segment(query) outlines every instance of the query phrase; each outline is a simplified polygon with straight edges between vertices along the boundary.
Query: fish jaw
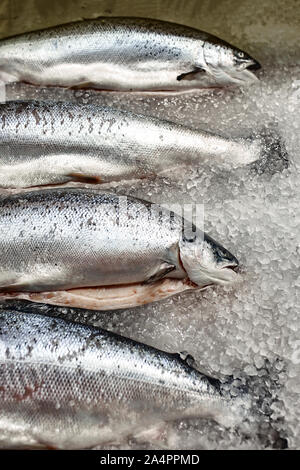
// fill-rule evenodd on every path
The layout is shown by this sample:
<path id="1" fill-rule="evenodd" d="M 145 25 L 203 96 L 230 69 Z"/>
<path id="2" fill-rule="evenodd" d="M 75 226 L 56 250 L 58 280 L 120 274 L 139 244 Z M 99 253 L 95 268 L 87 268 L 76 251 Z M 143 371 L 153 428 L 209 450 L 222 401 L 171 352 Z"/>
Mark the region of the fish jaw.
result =
<path id="1" fill-rule="evenodd" d="M 61 291 L 31 293 L 29 292 L 17 292 L 1 293 L 0 298 L 5 299 L 21 299 L 39 303 L 43 303 L 60 306 L 93 310 L 114 310 L 126 308 L 134 308 L 148 303 L 162 300 L 182 292 L 196 289 L 194 285 L 186 280 L 165 278 L 159 281 L 149 284 L 144 283 L 118 286 L 110 286 L 95 288 L 86 288 Z"/>
<path id="2" fill-rule="evenodd" d="M 197 231 L 194 240 L 187 240 L 183 236 L 179 244 L 180 255 L 180 259 L 190 281 L 194 283 L 200 288 L 206 287 L 215 284 L 226 286 L 235 283 L 240 280 L 240 276 L 237 272 L 239 263 L 235 256 L 206 234 Z"/>
<path id="3" fill-rule="evenodd" d="M 205 42 L 203 56 L 206 66 L 206 71 L 215 81 L 215 86 L 225 86 L 250 84 L 258 81 L 257 76 L 251 71 L 260 69 L 260 64 L 250 56 L 244 52 L 226 43 L 214 44 L 207 42 Z"/>

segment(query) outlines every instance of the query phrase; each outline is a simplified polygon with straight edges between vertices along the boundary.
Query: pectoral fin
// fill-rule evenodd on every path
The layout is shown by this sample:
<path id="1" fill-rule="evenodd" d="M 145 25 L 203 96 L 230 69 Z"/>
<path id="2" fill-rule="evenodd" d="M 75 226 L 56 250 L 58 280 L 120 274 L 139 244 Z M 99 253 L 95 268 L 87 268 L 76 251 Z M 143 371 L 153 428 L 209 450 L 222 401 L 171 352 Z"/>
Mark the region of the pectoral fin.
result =
<path id="1" fill-rule="evenodd" d="M 90 82 L 83 82 L 79 83 L 68 88 L 70 89 L 77 90 L 84 89 L 88 89 L 93 88 L 93 84 Z"/>
<path id="2" fill-rule="evenodd" d="M 169 273 L 175 270 L 176 268 L 177 267 L 166 262 L 163 262 L 159 267 L 157 271 L 146 280 L 145 279 L 144 284 L 147 284 L 155 282 L 160 280 L 166 276 Z"/>
<path id="3" fill-rule="evenodd" d="M 192 71 L 185 73 L 183 73 L 177 76 L 177 81 L 183 81 L 181 80 L 191 81 L 196 79 L 198 74 L 200 73 L 204 73 L 206 72 L 205 69 L 203 69 L 199 67 L 197 67 Z"/>

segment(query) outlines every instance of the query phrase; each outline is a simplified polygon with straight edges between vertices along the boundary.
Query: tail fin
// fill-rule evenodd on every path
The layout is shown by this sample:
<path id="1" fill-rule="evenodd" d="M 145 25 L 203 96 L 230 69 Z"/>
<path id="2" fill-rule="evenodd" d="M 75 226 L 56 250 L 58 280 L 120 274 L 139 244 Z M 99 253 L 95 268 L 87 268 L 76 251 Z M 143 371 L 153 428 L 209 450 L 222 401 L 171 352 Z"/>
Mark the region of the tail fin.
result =
<path id="1" fill-rule="evenodd" d="M 252 137 L 251 140 L 254 139 L 260 140 L 262 148 L 260 158 L 249 165 L 251 171 L 255 174 L 264 174 L 262 173 L 274 174 L 280 172 L 289 167 L 289 159 L 285 144 L 276 126 L 272 124 L 268 128 L 264 127 L 261 131 Z"/>
<path id="2" fill-rule="evenodd" d="M 231 376 L 226 377 L 225 381 L 221 386 L 221 392 L 228 394 L 233 398 L 241 396 L 246 396 L 250 398 L 250 406 L 247 411 L 248 429 L 255 433 L 259 442 L 261 447 L 269 448 L 284 449 L 288 447 L 288 443 L 283 430 L 283 418 L 278 418 L 274 412 L 276 405 L 280 403 L 279 394 L 281 386 L 278 375 L 281 370 L 285 367 L 280 359 L 276 359 L 272 364 L 267 358 L 263 366 L 258 370 L 258 374 L 254 376 L 246 376 L 242 379 L 235 379 Z"/>
<path id="3" fill-rule="evenodd" d="M 283 430 L 284 427 L 283 418 L 278 416 L 276 412 L 276 404 L 280 404 L 279 393 L 281 387 L 278 375 L 283 370 L 284 366 L 279 359 L 272 363 L 266 359 L 263 366 L 257 370 L 257 375 L 249 376 L 242 373 L 240 379 L 231 375 L 217 378 L 213 378 L 210 373 L 205 375 L 209 381 L 230 404 L 230 412 L 235 413 L 238 417 L 231 432 L 238 434 L 241 441 L 247 441 L 250 439 L 257 443 L 261 448 L 269 448 L 284 449 L 288 447 L 288 443 Z M 226 427 L 226 418 L 223 425 Z"/>

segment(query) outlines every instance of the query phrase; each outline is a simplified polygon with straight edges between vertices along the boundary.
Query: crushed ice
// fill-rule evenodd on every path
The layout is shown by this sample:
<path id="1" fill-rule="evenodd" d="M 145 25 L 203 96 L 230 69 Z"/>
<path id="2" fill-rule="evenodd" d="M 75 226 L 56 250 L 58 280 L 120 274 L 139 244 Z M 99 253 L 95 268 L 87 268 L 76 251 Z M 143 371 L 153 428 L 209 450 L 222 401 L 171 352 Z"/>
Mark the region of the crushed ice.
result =
<path id="1" fill-rule="evenodd" d="M 244 281 L 235 288 L 214 288 L 201 292 L 189 292 L 161 302 L 131 310 L 108 313 L 73 312 L 69 309 L 51 308 L 59 315 L 103 327 L 165 350 L 176 352 L 186 350 L 194 357 L 202 370 L 214 376 L 224 377 L 230 375 L 250 384 L 253 395 L 263 397 L 268 392 L 277 396 L 277 400 L 271 403 L 270 419 L 254 423 L 253 432 L 246 434 L 226 430 L 206 420 L 179 421 L 165 428 L 163 435 L 164 446 L 178 448 L 248 448 L 281 447 L 300 448 L 300 252 L 299 241 L 300 219 L 300 85 L 298 80 L 300 67 L 285 65 L 276 70 L 270 63 L 260 73 L 260 81 L 248 88 L 199 92 L 194 95 L 151 97 L 96 92 L 47 89 L 37 92 L 33 86 L 15 85 L 7 90 L 9 98 L 58 99 L 114 106 L 156 116 L 230 136 L 249 136 L 257 134 L 266 126 L 274 126 L 285 142 L 289 159 L 289 167 L 275 173 L 267 169 L 261 174 L 252 175 L 245 168 L 223 174 L 217 170 L 204 172 L 201 167 L 186 170 L 179 180 L 172 181 L 172 176 L 155 180 L 114 186 L 115 191 L 141 197 L 158 203 L 178 202 L 185 203 L 193 201 L 205 205 L 205 230 L 236 255 L 243 266 Z M 142 444 L 133 441 L 128 443 L 128 448 L 149 448 L 149 443 Z M 47 312 L 50 307 L 30 304 L 30 310 Z"/>

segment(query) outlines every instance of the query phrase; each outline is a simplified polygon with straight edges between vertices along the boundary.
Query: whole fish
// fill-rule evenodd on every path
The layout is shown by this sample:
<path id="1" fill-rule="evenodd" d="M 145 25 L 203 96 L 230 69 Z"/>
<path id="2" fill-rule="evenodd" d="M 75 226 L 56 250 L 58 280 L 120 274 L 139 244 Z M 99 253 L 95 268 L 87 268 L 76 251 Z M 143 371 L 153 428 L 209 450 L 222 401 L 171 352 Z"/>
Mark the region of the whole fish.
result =
<path id="1" fill-rule="evenodd" d="M 249 164 L 257 160 L 262 161 L 269 152 L 274 160 L 276 152 L 273 145 L 267 145 L 264 137 L 249 139 L 245 138 L 231 139 L 205 132 L 191 129 L 182 125 L 154 118 L 105 107 L 64 103 L 9 102 L 0 105 L 0 186 L 4 188 L 20 188 L 77 181 L 91 183 L 103 183 L 121 180 L 151 177 L 186 165 L 195 166 L 206 164 L 221 164 L 225 169 Z M 284 150 L 278 145 L 277 153 L 283 154 Z"/>
<path id="2" fill-rule="evenodd" d="M 9 310 L 0 312 L 0 448 L 47 448 L 74 449 L 89 448 L 110 443 L 117 443 L 167 421 L 181 418 L 198 417 L 210 418 L 226 426 L 236 426 L 245 419 L 250 400 L 246 392 L 232 393 L 230 388 L 222 387 L 219 381 L 204 375 L 192 367 L 190 355 L 184 359 L 178 354 L 170 354 L 107 331 L 41 315 L 18 313 Z"/>
<path id="3" fill-rule="evenodd" d="M 59 26 L 2 40 L 0 44 L 0 79 L 6 83 L 22 81 L 38 85 L 52 85 L 68 87 L 85 87 L 110 90 L 141 91 L 172 91 L 246 83 L 257 79 L 252 71 L 260 68 L 259 63 L 243 51 L 209 34 L 187 26 L 151 19 L 120 17 L 104 17 Z"/>
<path id="4" fill-rule="evenodd" d="M 99 291 L 91 289 L 109 285 L 108 302 L 114 296 L 111 289 L 116 288 L 117 298 L 114 308 L 120 308 L 139 297 L 139 304 L 162 298 L 159 286 L 169 295 L 176 293 L 176 279 L 179 292 L 187 289 L 186 284 L 202 288 L 214 284 L 227 284 L 236 280 L 238 261 L 232 254 L 200 230 L 177 214 L 160 206 L 134 198 L 128 198 L 94 190 L 65 188 L 61 189 L 47 189 L 12 195 L 0 199 L 0 291 L 4 294 L 8 292 L 44 293 L 45 300 L 49 298 L 49 292 L 76 290 L 75 294 L 81 298 L 80 306 L 84 307 L 85 289 L 90 303 L 93 293 L 97 297 Z M 105 309 L 105 291 L 100 289 L 100 307 Z M 170 291 L 165 284 L 165 277 L 174 279 Z M 139 289 L 132 291 L 133 286 Z M 30 299 L 35 300 L 34 294 Z M 42 297 L 40 293 L 37 300 Z"/>

